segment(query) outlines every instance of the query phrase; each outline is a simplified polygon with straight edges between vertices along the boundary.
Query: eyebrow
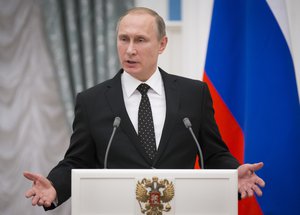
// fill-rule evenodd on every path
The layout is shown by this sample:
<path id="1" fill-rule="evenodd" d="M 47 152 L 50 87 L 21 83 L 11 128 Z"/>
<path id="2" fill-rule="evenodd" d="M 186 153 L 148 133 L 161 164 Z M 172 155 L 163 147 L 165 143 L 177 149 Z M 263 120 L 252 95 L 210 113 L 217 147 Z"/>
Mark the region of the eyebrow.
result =
<path id="1" fill-rule="evenodd" d="M 147 38 L 147 35 L 145 34 L 137 34 L 139 35 L 134 35 L 134 38 Z M 123 37 L 130 37 L 129 34 L 125 34 L 127 33 L 123 34 L 119 34 L 118 37 L 118 38 Z"/>

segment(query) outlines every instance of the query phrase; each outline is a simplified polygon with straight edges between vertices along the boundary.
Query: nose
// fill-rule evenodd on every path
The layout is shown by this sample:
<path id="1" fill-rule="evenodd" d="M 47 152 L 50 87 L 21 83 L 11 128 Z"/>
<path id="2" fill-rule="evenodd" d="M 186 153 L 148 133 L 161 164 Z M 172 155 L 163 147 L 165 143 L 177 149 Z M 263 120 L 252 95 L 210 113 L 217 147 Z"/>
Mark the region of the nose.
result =
<path id="1" fill-rule="evenodd" d="M 128 55 L 135 55 L 136 53 L 137 52 L 133 42 L 130 42 L 128 45 L 126 52 Z"/>

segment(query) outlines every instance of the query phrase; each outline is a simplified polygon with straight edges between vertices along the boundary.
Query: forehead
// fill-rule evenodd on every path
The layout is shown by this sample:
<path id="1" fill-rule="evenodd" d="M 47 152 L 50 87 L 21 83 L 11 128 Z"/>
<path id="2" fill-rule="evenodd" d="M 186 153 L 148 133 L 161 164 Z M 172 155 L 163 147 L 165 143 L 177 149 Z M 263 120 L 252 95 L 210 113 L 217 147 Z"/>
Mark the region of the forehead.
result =
<path id="1" fill-rule="evenodd" d="M 127 15 L 123 17 L 119 24 L 118 34 L 137 33 L 148 33 L 146 34 L 152 33 L 156 34 L 156 28 L 155 17 L 149 14 L 145 13 L 130 13 L 132 14 L 127 14 Z"/>

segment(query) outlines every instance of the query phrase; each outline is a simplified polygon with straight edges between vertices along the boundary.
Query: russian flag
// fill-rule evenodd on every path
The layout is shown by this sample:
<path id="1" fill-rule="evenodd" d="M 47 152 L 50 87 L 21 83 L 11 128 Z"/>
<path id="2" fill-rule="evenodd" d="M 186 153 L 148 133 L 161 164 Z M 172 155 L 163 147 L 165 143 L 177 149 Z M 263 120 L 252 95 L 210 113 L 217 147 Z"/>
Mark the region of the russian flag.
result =
<path id="1" fill-rule="evenodd" d="M 282 29 L 282 22 L 280 26 L 277 18 L 274 14 L 270 2 L 262 0 L 215 0 L 214 5 L 205 67 L 204 80 L 208 83 L 213 98 L 217 121 L 223 138 L 234 155 L 242 163 L 252 163 L 262 161 L 266 164 L 257 174 L 266 181 L 266 186 L 263 190 L 263 196 L 259 198 L 252 198 L 239 201 L 239 214 L 270 214 L 274 215 L 291 214 L 299 214 L 300 174 L 300 110 L 294 66 L 291 51 Z"/>

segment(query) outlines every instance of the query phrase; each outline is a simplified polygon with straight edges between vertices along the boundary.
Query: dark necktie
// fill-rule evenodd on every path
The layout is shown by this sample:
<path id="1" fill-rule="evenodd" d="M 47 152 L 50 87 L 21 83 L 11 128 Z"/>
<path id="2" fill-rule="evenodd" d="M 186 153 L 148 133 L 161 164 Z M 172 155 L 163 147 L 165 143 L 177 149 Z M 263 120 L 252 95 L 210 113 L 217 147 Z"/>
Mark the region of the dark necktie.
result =
<path id="1" fill-rule="evenodd" d="M 151 160 L 155 157 L 156 151 L 155 135 L 154 131 L 154 127 L 151 108 L 149 99 L 147 95 L 147 93 L 150 87 L 146 84 L 140 84 L 137 89 L 141 94 L 141 99 L 139 107 L 138 116 L 138 135 L 141 143 L 144 148 L 146 153 L 149 157 Z"/>

